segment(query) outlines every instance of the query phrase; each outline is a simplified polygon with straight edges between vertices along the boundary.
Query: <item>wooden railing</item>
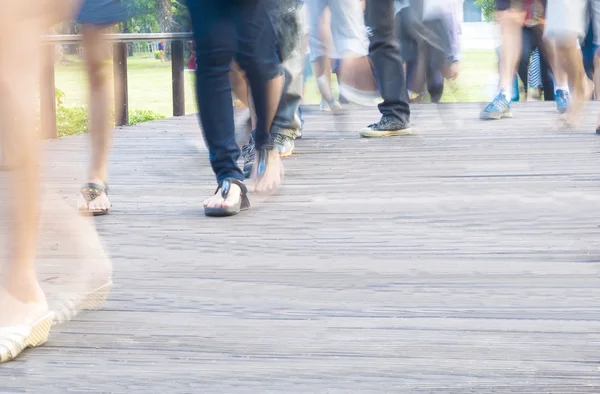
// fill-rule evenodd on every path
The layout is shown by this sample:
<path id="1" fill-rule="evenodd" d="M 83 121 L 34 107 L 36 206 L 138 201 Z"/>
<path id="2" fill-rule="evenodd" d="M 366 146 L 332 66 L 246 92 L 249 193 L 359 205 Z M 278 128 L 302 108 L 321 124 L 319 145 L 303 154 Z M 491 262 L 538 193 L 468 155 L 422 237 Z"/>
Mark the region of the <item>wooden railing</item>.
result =
<path id="1" fill-rule="evenodd" d="M 192 38 L 192 33 L 143 33 L 139 34 L 105 34 L 105 39 L 113 43 L 113 57 L 115 88 L 115 100 L 117 119 L 115 119 L 117 126 L 127 125 L 129 121 L 129 113 L 127 75 L 127 43 L 132 42 L 157 41 L 171 41 L 171 64 L 172 72 L 173 116 L 185 116 L 184 71 L 185 66 L 184 57 L 184 41 Z M 40 94 L 41 125 L 44 138 L 52 139 L 57 137 L 56 108 L 56 97 L 54 67 L 54 49 L 56 44 L 76 44 L 82 41 L 82 35 L 49 35 L 44 37 L 44 57 L 46 62 L 43 73 Z"/>

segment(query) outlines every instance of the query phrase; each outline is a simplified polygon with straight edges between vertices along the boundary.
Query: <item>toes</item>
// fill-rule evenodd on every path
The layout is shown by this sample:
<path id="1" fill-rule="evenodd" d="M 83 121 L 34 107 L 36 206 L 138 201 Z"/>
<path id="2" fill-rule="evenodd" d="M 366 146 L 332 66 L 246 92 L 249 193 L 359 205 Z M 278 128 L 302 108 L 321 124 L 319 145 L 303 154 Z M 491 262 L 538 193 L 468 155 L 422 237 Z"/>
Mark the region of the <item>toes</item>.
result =
<path id="1" fill-rule="evenodd" d="M 224 201 L 223 199 L 219 197 L 215 198 L 215 196 L 214 196 L 210 198 L 206 200 L 205 199 L 204 205 L 205 207 L 212 208 L 219 208 L 223 206 Z"/>

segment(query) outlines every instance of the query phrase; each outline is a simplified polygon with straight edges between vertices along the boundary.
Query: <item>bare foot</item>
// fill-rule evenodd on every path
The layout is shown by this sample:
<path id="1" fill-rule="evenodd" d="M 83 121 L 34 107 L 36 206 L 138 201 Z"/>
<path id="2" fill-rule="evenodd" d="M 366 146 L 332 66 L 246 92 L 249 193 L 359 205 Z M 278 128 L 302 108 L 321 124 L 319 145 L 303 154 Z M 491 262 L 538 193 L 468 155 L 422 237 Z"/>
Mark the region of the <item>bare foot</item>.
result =
<path id="1" fill-rule="evenodd" d="M 230 190 L 228 194 L 227 199 L 224 199 L 221 192 L 221 188 L 219 188 L 215 194 L 204 201 L 204 207 L 213 208 L 231 208 L 237 204 L 241 197 L 241 188 L 237 185 L 231 182 L 230 186 Z"/>
<path id="2" fill-rule="evenodd" d="M 579 125 L 581 121 L 581 113 L 587 101 L 591 99 L 594 89 L 594 83 L 586 77 L 582 88 L 573 91 L 572 96 L 572 100 L 570 105 L 567 111 L 564 116 L 565 127 L 575 127 Z"/>
<path id="3" fill-rule="evenodd" d="M 98 214 L 107 213 L 112 207 L 107 195 L 106 185 L 103 181 L 95 180 L 91 180 L 88 184 L 84 185 L 80 191 L 78 199 L 78 209 L 80 213 Z"/>
<path id="4" fill-rule="evenodd" d="M 0 287 L 0 329 L 13 326 L 22 325 L 31 325 L 38 319 L 48 312 L 48 305 L 44 293 L 37 283 L 26 286 L 9 282 Z"/>
<path id="5" fill-rule="evenodd" d="M 97 309 L 103 304 L 112 283 L 112 277 L 113 269 L 112 264 L 103 247 L 91 219 L 78 216 L 60 197 L 53 195 L 43 199 L 41 214 L 40 229 L 41 239 L 38 253 L 40 260 L 38 267 L 41 277 L 48 277 L 42 283 L 46 290 L 51 309 L 56 312 L 55 322 L 60 323 L 70 320 L 74 317 L 83 309 Z"/>
<path id="6" fill-rule="evenodd" d="M 253 180 L 254 191 L 260 194 L 268 194 L 276 191 L 283 181 L 284 175 L 284 167 L 280 155 L 276 149 L 256 151 L 256 158 L 253 166 L 251 179 Z"/>

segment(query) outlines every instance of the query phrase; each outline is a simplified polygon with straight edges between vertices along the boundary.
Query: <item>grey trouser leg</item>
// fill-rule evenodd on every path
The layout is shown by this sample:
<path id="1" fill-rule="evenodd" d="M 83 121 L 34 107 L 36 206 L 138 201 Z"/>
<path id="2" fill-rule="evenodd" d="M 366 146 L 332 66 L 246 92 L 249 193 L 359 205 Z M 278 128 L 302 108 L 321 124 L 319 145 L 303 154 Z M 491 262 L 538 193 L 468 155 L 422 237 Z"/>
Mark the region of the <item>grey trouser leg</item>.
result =
<path id="1" fill-rule="evenodd" d="M 298 138 L 301 134 L 301 121 L 299 111 L 302 98 L 302 92 L 304 79 L 303 76 L 305 57 L 302 46 L 300 41 L 291 55 L 283 64 L 285 75 L 285 83 L 281 99 L 271 127 L 271 134 L 278 134 L 287 136 L 291 138 Z M 303 18 L 304 7 L 298 7 L 296 15 L 302 31 L 304 28 L 304 16 Z"/>

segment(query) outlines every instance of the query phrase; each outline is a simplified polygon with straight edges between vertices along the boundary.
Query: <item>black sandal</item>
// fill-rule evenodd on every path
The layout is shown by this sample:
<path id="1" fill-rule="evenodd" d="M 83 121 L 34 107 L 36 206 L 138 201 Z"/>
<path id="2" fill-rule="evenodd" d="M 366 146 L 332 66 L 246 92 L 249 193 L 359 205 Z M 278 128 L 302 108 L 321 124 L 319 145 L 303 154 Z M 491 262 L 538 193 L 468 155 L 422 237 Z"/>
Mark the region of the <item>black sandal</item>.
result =
<path id="1" fill-rule="evenodd" d="M 103 185 L 98 184 L 94 183 L 87 183 L 82 186 L 80 190 L 80 196 L 86 204 L 87 209 L 80 209 L 79 213 L 83 215 L 89 215 L 98 216 L 107 214 L 109 210 L 96 209 L 96 210 L 89 209 L 89 205 L 92 201 L 101 196 L 104 195 L 108 198 L 109 188 L 107 184 Z M 109 202 L 109 207 L 113 206 Z"/>
<path id="2" fill-rule="evenodd" d="M 222 207 L 216 208 L 204 207 L 205 215 L 212 217 L 221 217 L 237 215 L 241 211 L 248 210 L 250 207 L 250 202 L 247 196 L 247 188 L 242 182 L 234 178 L 226 178 L 220 182 L 215 192 L 216 193 L 220 188 L 223 199 L 227 199 L 230 189 L 231 184 L 234 184 L 240 187 L 241 191 L 240 199 L 238 201 L 233 207 Z"/>

